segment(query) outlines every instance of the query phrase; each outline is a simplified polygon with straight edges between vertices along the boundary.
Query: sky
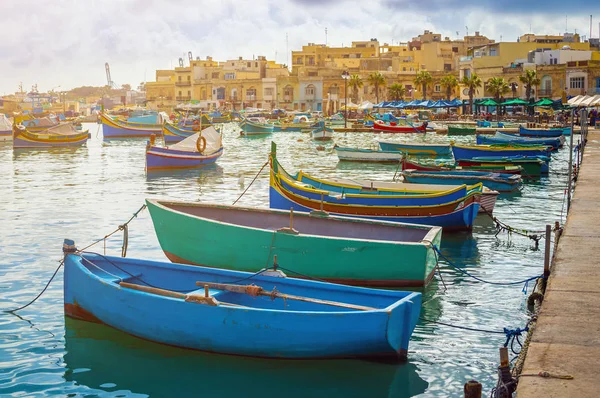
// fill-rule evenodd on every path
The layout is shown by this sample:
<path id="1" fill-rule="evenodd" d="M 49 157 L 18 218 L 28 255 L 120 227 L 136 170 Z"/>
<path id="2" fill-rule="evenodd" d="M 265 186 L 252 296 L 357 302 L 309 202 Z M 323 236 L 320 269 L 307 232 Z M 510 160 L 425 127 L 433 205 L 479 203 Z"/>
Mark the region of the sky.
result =
<path id="1" fill-rule="evenodd" d="M 590 37 L 590 14 L 594 15 L 592 37 L 599 37 L 600 2 L 585 0 L 556 1 L 516 0 L 370 0 L 366 1 L 338 0 L 21 0 L 0 0 L 0 24 L 2 31 L 0 42 L 0 95 L 17 91 L 20 83 L 27 92 L 36 83 L 40 92 L 51 90 L 61 91 L 84 85 L 100 86 L 106 84 L 105 63 L 110 63 L 112 79 L 119 86 L 126 83 L 135 87 L 145 81 L 154 81 L 156 69 L 170 69 L 178 64 L 178 58 L 191 51 L 194 58 L 210 56 L 219 61 L 241 57 L 248 59 L 261 55 L 289 65 L 292 50 L 299 50 L 306 43 L 326 43 L 331 46 L 349 46 L 351 42 L 376 38 L 382 43 L 406 42 L 427 29 L 454 39 L 477 31 L 496 41 L 516 41 L 520 35 L 531 32 L 537 34 L 562 34 L 566 30 Z"/>

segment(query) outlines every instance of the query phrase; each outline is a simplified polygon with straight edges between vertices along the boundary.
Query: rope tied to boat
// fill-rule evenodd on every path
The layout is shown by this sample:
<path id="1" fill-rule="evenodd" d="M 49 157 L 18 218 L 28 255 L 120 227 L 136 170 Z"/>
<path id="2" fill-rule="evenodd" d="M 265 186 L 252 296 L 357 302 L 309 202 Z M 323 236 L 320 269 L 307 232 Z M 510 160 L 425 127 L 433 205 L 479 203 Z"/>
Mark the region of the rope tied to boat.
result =
<path id="1" fill-rule="evenodd" d="M 245 289 L 246 294 L 251 295 L 249 296 L 257 297 L 262 290 L 263 290 L 262 287 L 252 284 L 251 285 L 247 285 Z"/>
<path id="2" fill-rule="evenodd" d="M 248 186 L 232 204 L 232 206 L 236 204 L 245 194 L 256 180 L 263 170 L 270 162 L 271 161 L 268 161 L 264 163 L 260 169 Z"/>
<path id="3" fill-rule="evenodd" d="M 544 278 L 544 274 L 540 275 L 531 277 L 523 280 L 507 282 L 488 281 L 471 274 L 456 265 L 446 256 L 442 253 L 436 245 L 433 245 L 433 248 L 441 258 L 447 262 L 449 266 L 463 274 L 473 279 L 483 283 L 495 285 L 505 285 L 503 286 L 525 284 L 523 291 L 526 295 L 528 283 L 533 280 Z"/>
<path id="4" fill-rule="evenodd" d="M 517 353 L 514 348 L 514 343 L 516 341 L 522 349 L 522 344 L 520 338 L 523 332 L 529 332 L 529 326 L 524 327 L 523 329 L 519 328 L 513 329 L 504 328 L 503 330 L 506 336 L 506 340 L 503 347 L 508 347 L 510 343 L 511 350 L 515 355 L 519 355 L 520 349 Z"/>
<path id="5" fill-rule="evenodd" d="M 532 231 L 513 227 L 503 222 L 496 217 L 486 209 L 482 206 L 479 207 L 484 213 L 490 217 L 495 224 L 496 228 L 496 232 L 494 236 L 497 237 L 498 234 L 503 231 L 506 231 L 509 235 L 513 233 L 522 236 L 526 237 L 534 241 L 536 249 L 539 247 L 539 242 L 542 238 L 545 231 Z"/>

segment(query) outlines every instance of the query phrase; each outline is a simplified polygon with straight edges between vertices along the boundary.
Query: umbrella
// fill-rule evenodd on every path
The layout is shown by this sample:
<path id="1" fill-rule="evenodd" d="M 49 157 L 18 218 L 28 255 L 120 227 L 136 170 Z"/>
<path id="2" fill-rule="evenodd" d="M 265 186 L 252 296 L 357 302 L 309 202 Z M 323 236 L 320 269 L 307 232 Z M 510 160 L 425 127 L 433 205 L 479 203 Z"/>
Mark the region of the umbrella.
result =
<path id="1" fill-rule="evenodd" d="M 386 102 L 383 101 L 373 106 L 375 108 L 383 108 Z"/>
<path id="2" fill-rule="evenodd" d="M 533 104 L 534 106 L 539 107 L 546 107 L 553 106 L 555 102 L 548 98 L 543 98 Z"/>
<path id="3" fill-rule="evenodd" d="M 358 108 L 362 110 L 371 109 L 375 106 L 369 101 L 364 101 L 363 104 L 362 102 Z"/>
<path id="4" fill-rule="evenodd" d="M 498 104 L 498 103 L 491 99 L 486 99 L 480 102 L 475 105 L 482 106 L 497 106 Z"/>
<path id="5" fill-rule="evenodd" d="M 518 98 L 513 98 L 515 99 L 511 99 L 503 103 L 502 105 L 530 105 L 528 101 Z"/>

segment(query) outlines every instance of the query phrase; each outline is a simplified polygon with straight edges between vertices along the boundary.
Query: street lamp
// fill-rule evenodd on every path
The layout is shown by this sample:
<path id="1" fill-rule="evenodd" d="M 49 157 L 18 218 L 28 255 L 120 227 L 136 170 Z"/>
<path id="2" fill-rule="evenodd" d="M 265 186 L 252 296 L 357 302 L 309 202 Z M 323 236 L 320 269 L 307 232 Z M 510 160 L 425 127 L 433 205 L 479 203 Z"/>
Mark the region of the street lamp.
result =
<path id="1" fill-rule="evenodd" d="M 345 108 L 344 117 L 345 119 L 344 128 L 347 129 L 347 116 L 348 112 L 347 99 L 347 83 L 350 76 L 349 72 L 344 70 L 341 76 L 344 80 L 345 94 L 345 102 L 344 104 Z"/>

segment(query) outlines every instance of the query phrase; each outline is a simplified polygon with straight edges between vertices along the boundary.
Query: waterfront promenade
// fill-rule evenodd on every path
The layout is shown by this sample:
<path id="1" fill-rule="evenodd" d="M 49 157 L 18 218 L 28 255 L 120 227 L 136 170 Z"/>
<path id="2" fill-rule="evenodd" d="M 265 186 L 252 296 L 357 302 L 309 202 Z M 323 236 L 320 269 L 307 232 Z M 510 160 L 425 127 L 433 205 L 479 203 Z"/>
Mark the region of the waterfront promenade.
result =
<path id="1" fill-rule="evenodd" d="M 517 391 L 519 398 L 530 397 L 598 397 L 600 393 L 600 259 L 598 254 L 600 239 L 600 130 L 590 130 L 580 173 L 562 237 L 559 243 L 538 321 L 530 343 L 523 370 L 524 375 L 537 374 L 542 371 L 555 375 L 572 375 L 573 380 L 532 376 L 521 376 Z"/>

